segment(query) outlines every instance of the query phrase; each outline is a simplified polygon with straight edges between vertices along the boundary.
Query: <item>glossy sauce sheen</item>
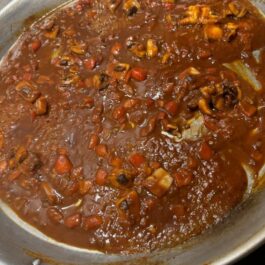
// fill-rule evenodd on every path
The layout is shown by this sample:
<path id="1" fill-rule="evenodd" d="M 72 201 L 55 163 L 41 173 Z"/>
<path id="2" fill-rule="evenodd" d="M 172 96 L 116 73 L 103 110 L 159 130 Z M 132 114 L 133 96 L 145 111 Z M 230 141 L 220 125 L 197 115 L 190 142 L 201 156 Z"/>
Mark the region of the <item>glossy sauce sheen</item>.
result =
<path id="1" fill-rule="evenodd" d="M 38 22 L 25 32 L 18 43 L 8 54 L 1 66 L 0 101 L 0 195 L 22 218 L 49 236 L 59 241 L 80 247 L 118 253 L 145 252 L 177 245 L 203 232 L 224 219 L 242 200 L 247 188 L 247 175 L 242 165 L 248 165 L 256 175 L 264 162 L 265 144 L 264 98 L 265 71 L 264 64 L 265 22 L 258 13 L 247 1 L 200 0 L 158 1 L 153 0 L 123 1 L 83 0 L 55 12 L 52 16 Z M 239 60 L 251 70 L 259 83 L 258 88 L 222 64 Z M 258 63 L 254 58 L 253 51 L 260 51 Z"/>

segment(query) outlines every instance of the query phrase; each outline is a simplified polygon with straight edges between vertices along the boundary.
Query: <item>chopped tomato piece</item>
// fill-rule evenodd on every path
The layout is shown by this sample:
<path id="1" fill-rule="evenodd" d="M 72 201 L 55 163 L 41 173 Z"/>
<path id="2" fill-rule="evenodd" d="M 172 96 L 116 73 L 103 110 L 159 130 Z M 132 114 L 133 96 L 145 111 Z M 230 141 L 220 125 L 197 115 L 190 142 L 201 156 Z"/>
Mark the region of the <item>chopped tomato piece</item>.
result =
<path id="1" fill-rule="evenodd" d="M 86 69 L 91 70 L 92 70 L 96 67 L 96 63 L 97 63 L 95 59 L 93 58 L 88 58 L 90 59 L 86 59 L 84 62 L 84 65 Z"/>
<path id="2" fill-rule="evenodd" d="M 175 116 L 176 115 L 178 110 L 178 106 L 177 102 L 172 100 L 172 101 L 167 102 L 164 108 L 165 108 L 168 113 L 173 116 Z"/>
<path id="3" fill-rule="evenodd" d="M 97 229 L 103 224 L 103 220 L 101 216 L 95 215 L 94 216 L 86 217 L 83 218 L 82 226 L 85 231 L 93 230 Z"/>
<path id="4" fill-rule="evenodd" d="M 201 144 L 199 152 L 200 158 L 207 161 L 208 160 L 210 160 L 213 156 L 213 151 L 208 144 L 208 143 L 205 142 Z"/>
<path id="5" fill-rule="evenodd" d="M 96 152 L 99 157 L 103 157 L 107 156 L 108 153 L 107 146 L 103 144 L 98 144 L 100 145 L 96 146 Z"/>
<path id="6" fill-rule="evenodd" d="M 130 163 L 135 167 L 139 167 L 143 164 L 145 163 L 145 158 L 142 154 L 138 153 L 134 153 L 136 154 L 132 154 L 129 159 Z"/>
<path id="7" fill-rule="evenodd" d="M 181 187 L 186 186 L 190 184 L 193 178 L 193 175 L 191 171 L 183 168 L 182 168 L 178 170 L 176 174 L 175 172 L 174 179 L 175 177 L 175 183 L 177 187 Z"/>
<path id="8" fill-rule="evenodd" d="M 112 167 L 119 168 L 122 166 L 122 159 L 118 157 L 112 157 L 110 160 L 110 164 Z"/>
<path id="9" fill-rule="evenodd" d="M 245 101 L 244 102 L 242 101 L 239 106 L 240 106 L 240 108 L 244 114 L 245 115 L 248 117 L 251 117 L 255 115 L 257 111 L 257 108 L 253 105 Z"/>
<path id="10" fill-rule="evenodd" d="M 79 193 L 82 195 L 84 195 L 88 193 L 92 186 L 92 182 L 88 180 L 80 180 L 79 183 Z"/>
<path id="11" fill-rule="evenodd" d="M 35 40 L 31 43 L 31 47 L 34 52 L 38 51 L 40 48 L 42 44 L 40 40 Z"/>
<path id="12" fill-rule="evenodd" d="M 137 68 L 133 68 L 131 72 L 131 74 L 132 78 L 136 80 L 137 81 L 142 81 L 146 80 L 147 76 L 147 71 L 145 69 L 138 67 Z"/>
<path id="13" fill-rule="evenodd" d="M 104 186 L 106 184 L 107 180 L 107 175 L 108 175 L 106 171 L 101 169 L 99 169 L 96 174 L 96 180 L 95 180 L 97 185 L 102 186 Z"/>
<path id="14" fill-rule="evenodd" d="M 73 166 L 70 160 L 67 155 L 63 154 L 60 154 L 57 159 L 55 165 L 55 169 L 58 174 L 65 174 L 70 173 L 73 167 Z"/>
<path id="15" fill-rule="evenodd" d="M 99 144 L 100 140 L 98 136 L 99 135 L 97 135 L 93 133 L 92 135 L 91 133 L 89 144 L 89 149 L 93 149 Z"/>
<path id="16" fill-rule="evenodd" d="M 64 222 L 65 226 L 71 229 L 75 228 L 80 225 L 81 221 L 81 214 L 79 213 L 72 215 L 66 218 Z"/>

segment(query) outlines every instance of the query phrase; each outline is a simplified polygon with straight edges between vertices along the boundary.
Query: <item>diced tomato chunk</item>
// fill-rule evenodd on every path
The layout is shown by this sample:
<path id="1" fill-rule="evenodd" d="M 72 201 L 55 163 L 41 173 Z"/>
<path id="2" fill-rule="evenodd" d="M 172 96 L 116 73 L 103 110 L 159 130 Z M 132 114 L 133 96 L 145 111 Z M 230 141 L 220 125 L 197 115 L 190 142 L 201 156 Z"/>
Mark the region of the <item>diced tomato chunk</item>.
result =
<path id="1" fill-rule="evenodd" d="M 61 154 L 60 154 L 57 159 L 55 165 L 55 169 L 58 174 L 63 174 L 70 173 L 73 167 L 73 166 L 67 155 Z"/>
<path id="2" fill-rule="evenodd" d="M 213 151 L 208 144 L 209 143 L 203 142 L 200 147 L 199 152 L 200 157 L 202 160 L 206 160 L 206 161 L 210 160 L 213 156 Z"/>
<path id="3" fill-rule="evenodd" d="M 131 72 L 131 74 L 132 78 L 138 81 L 142 81 L 146 80 L 147 76 L 147 71 L 145 69 L 138 67 L 134 68 L 133 68 Z"/>
<path id="4" fill-rule="evenodd" d="M 96 174 L 96 180 L 95 180 L 97 185 L 102 186 L 104 186 L 106 183 L 107 179 L 107 175 L 108 175 L 106 171 L 102 169 L 99 169 Z"/>
<path id="5" fill-rule="evenodd" d="M 166 111 L 171 115 L 174 116 L 176 115 L 178 110 L 178 106 L 177 102 L 172 100 L 173 101 L 170 101 L 166 103 L 164 109 L 165 107 Z"/>
<path id="6" fill-rule="evenodd" d="M 96 146 L 96 152 L 99 157 L 103 157 L 107 156 L 108 152 L 107 146 L 103 144 L 98 144 L 100 145 Z"/>
<path id="7" fill-rule="evenodd" d="M 191 171 L 183 168 L 182 168 L 178 170 L 176 174 L 175 172 L 174 179 L 175 177 L 175 183 L 177 187 L 181 187 L 186 186 L 190 184 L 193 178 L 193 175 Z"/>
<path id="8" fill-rule="evenodd" d="M 80 225 L 81 221 L 81 217 L 80 213 L 78 213 L 73 215 L 72 215 L 66 218 L 64 222 L 65 226 L 71 229 L 72 229 Z"/>
<path id="9" fill-rule="evenodd" d="M 130 163 L 135 167 L 140 167 L 144 162 L 145 164 L 145 158 L 142 154 L 138 153 L 134 153 L 136 154 L 132 154 L 129 159 Z"/>
<path id="10" fill-rule="evenodd" d="M 82 226 L 85 231 L 91 230 L 98 229 L 103 223 L 102 217 L 97 215 L 92 216 L 83 218 L 83 221 Z"/>

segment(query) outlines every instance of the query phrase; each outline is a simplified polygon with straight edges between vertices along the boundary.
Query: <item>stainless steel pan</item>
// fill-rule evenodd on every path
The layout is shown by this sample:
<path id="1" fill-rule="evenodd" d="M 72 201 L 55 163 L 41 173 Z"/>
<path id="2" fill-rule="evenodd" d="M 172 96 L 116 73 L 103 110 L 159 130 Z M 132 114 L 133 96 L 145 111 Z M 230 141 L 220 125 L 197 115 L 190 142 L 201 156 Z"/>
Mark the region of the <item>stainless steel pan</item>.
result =
<path id="1" fill-rule="evenodd" d="M 101 253 L 70 247 L 56 242 L 46 237 L 22 221 L 18 218 L 0 202 L 0 233 L 0 265 L 39 265 L 41 259 L 41 264 L 60 264 L 93 265 L 100 264 L 127 265 L 201 265 L 211 264 L 220 265 L 229 264 L 240 258 L 248 253 L 265 241 L 265 190 L 254 195 L 230 216 L 226 221 L 205 234 L 180 247 L 160 252 L 150 254 L 125 256 L 113 255 L 106 255 Z M 67 2 L 66 0 L 0 0 L 0 56 L 2 57 L 16 39 L 25 19 L 34 14 L 44 10 L 49 9 Z M 261 10 L 265 11 L 265 0 L 256 0 L 252 2 Z M 12 216 L 11 220 L 7 215 Z"/>

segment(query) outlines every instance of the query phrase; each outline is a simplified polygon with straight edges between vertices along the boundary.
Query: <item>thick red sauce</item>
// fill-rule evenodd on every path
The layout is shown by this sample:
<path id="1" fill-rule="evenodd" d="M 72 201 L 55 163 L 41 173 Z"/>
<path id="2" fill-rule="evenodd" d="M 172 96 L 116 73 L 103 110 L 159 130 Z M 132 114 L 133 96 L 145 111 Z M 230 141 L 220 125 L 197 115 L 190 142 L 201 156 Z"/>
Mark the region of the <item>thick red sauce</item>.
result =
<path id="1" fill-rule="evenodd" d="M 223 220 L 242 200 L 247 188 L 247 177 L 243 166 L 248 166 L 257 175 L 264 161 L 265 145 L 264 95 L 265 73 L 264 61 L 265 23 L 257 11 L 246 1 L 196 0 L 162 0 L 127 0 L 123 1 L 83 0 L 55 12 L 55 14 L 36 23 L 24 33 L 17 45 L 9 53 L 1 65 L 0 102 L 0 197 L 25 220 L 52 238 L 72 245 L 108 252 L 124 253 L 150 251 L 173 246 L 201 233 Z M 251 80 L 231 69 L 231 65 L 247 70 L 252 76 Z"/>

